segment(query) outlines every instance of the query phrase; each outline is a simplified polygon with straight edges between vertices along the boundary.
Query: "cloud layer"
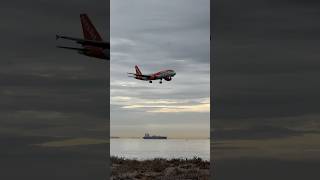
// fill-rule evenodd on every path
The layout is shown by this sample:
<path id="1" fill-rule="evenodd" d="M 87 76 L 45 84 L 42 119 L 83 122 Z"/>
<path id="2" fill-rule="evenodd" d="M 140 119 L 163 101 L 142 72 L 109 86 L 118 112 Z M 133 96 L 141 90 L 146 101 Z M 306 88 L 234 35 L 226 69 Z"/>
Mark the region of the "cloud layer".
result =
<path id="1" fill-rule="evenodd" d="M 209 0 L 193 1 L 176 0 L 168 2 L 143 0 L 135 2 L 125 0 L 111 2 L 111 71 L 111 133 L 117 136 L 129 136 L 139 137 L 146 132 L 165 134 L 172 137 L 209 137 L 210 90 L 209 43 L 210 29 Z M 161 85 L 156 81 L 152 84 L 127 77 L 126 72 L 134 72 L 134 65 L 138 65 L 143 73 L 151 73 L 166 69 L 173 69 L 178 73 L 171 81 L 164 81 Z M 180 127 L 174 126 L 180 124 Z"/>

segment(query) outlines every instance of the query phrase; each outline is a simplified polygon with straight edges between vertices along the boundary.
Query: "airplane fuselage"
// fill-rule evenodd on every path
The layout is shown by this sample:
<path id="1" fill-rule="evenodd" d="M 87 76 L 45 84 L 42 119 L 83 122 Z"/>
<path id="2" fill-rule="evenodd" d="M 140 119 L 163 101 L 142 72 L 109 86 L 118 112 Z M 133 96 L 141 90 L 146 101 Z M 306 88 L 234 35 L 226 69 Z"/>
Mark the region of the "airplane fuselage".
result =
<path id="1" fill-rule="evenodd" d="M 78 51 L 79 53 L 87 56 L 101 59 L 105 60 L 109 60 L 110 59 L 109 52 L 111 50 L 97 47 L 88 47 L 88 46 L 84 48 L 86 50 L 84 51 Z"/>
<path id="2" fill-rule="evenodd" d="M 172 79 L 176 74 L 177 73 L 173 70 L 166 70 L 160 71 L 156 73 L 150 74 L 142 74 L 142 73 L 137 65 L 135 67 L 136 72 L 134 73 L 128 73 L 129 77 L 132 77 L 139 80 L 149 81 L 151 84 L 153 80 L 160 80 L 160 83 L 162 83 L 162 80 L 165 79 L 167 81 L 171 81 Z"/>
<path id="3" fill-rule="evenodd" d="M 156 72 L 158 73 L 151 74 L 144 76 L 140 76 L 138 75 L 134 78 L 141 80 L 149 81 L 156 80 L 160 80 L 165 79 L 166 81 L 170 81 L 172 78 L 173 77 L 176 75 L 175 71 L 171 70 L 163 70 L 165 71 Z"/>

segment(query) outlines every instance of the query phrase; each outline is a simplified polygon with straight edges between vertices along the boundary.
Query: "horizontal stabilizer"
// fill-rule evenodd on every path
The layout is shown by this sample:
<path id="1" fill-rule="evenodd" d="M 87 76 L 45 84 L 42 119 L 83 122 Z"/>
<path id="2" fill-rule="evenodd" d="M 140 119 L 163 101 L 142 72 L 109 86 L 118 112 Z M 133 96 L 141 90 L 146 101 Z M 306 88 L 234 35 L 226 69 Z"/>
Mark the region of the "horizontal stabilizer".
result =
<path id="1" fill-rule="evenodd" d="M 99 47 L 101 48 L 110 49 L 110 43 L 102 41 L 90 40 L 83 39 L 79 38 L 77 38 L 66 36 L 60 35 L 56 35 L 56 40 L 60 39 L 61 38 L 63 39 L 75 41 L 80 44 L 86 46 L 86 45 L 89 46 Z"/>
<path id="2" fill-rule="evenodd" d="M 57 48 L 60 48 L 73 50 L 84 51 L 88 51 L 85 49 L 81 48 L 69 47 L 61 46 L 57 46 Z"/>

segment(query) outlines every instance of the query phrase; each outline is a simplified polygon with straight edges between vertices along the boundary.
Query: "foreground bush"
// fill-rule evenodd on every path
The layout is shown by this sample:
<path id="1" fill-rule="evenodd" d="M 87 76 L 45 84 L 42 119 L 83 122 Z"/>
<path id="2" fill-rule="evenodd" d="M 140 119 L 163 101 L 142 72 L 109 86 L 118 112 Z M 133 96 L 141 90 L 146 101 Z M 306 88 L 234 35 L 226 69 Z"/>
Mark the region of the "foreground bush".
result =
<path id="1" fill-rule="evenodd" d="M 192 159 L 169 159 L 171 160 L 157 158 L 150 160 L 145 160 L 141 161 L 134 159 L 128 159 L 116 157 L 111 157 L 111 180 L 137 179 L 135 180 L 141 179 L 148 180 L 154 179 L 169 180 L 179 179 L 181 180 L 186 179 L 190 179 L 209 180 L 209 175 L 210 163 L 201 159 L 196 157 Z"/>

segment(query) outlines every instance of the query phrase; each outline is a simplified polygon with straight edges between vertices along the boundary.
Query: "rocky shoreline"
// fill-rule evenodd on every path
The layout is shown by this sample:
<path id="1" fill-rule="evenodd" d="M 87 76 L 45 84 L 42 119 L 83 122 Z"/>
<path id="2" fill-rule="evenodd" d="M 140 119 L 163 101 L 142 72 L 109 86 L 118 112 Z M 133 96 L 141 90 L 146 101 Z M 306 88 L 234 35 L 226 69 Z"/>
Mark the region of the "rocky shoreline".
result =
<path id="1" fill-rule="evenodd" d="M 210 172 L 210 162 L 201 159 L 196 157 L 192 159 L 173 159 L 169 160 L 165 159 L 160 159 L 144 160 L 142 161 L 134 159 L 128 159 L 116 157 L 111 157 L 111 175 L 110 180 L 152 180 L 156 179 L 167 180 L 172 180 L 176 179 L 183 180 L 209 180 Z"/>

